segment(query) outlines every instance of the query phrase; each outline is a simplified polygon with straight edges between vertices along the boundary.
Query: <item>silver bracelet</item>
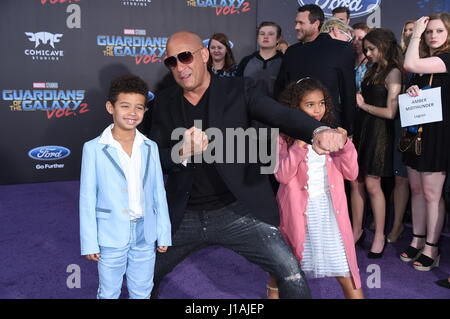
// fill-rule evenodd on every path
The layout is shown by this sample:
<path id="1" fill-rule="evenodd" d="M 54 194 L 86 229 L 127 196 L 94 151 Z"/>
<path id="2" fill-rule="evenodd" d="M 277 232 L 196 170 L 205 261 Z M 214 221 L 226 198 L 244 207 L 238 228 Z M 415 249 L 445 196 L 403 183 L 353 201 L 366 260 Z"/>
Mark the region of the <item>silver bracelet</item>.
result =
<path id="1" fill-rule="evenodd" d="M 321 131 L 329 129 L 331 129 L 331 127 L 327 126 L 322 126 L 318 127 L 314 130 L 312 135 L 313 137 Z"/>
<path id="2" fill-rule="evenodd" d="M 315 136 L 316 135 L 320 132 L 324 130 L 331 129 L 331 127 L 325 126 L 320 126 L 316 128 L 313 132 L 312 136 L 311 143 L 313 143 L 313 140 Z"/>

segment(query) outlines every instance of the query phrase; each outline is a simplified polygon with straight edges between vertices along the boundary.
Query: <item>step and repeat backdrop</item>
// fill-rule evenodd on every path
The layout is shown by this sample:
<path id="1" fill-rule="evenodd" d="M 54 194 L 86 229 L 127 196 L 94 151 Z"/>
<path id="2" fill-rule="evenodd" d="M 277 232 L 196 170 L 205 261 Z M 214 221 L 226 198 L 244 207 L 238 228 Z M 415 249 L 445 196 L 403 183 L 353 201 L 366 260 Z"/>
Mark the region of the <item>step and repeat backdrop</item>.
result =
<path id="1" fill-rule="evenodd" d="M 162 62 L 166 53 L 165 49 L 168 38 L 174 31 L 191 30 L 207 40 L 215 32 L 226 33 L 234 45 L 233 50 L 239 59 L 255 50 L 256 0 L 233 0 L 219 1 L 197 0 L 185 1 L 179 0 L 1 0 L 0 5 L 0 36 L 1 40 L 0 79 L 0 125 L 1 129 L 0 150 L 0 184 L 71 180 L 79 179 L 82 147 L 84 142 L 99 135 L 112 120 L 105 110 L 107 89 L 112 78 L 127 73 L 132 73 L 140 76 L 147 81 L 151 90 L 155 90 L 159 83 L 169 72 Z"/>
<path id="2" fill-rule="evenodd" d="M 269 20 L 279 23 L 283 28 L 284 37 L 291 43 L 295 42 L 294 24 L 297 6 L 312 3 L 320 5 L 328 17 L 335 6 L 348 5 L 352 12 L 352 22 L 366 21 L 373 26 L 387 26 L 399 34 L 403 21 L 436 11 L 449 10 L 450 1 L 442 0 L 373 0 L 369 1 L 357 0 L 172 0 L 1 0 L 0 5 L 0 37 L 1 41 L 0 66 L 0 184 L 7 184 L 72 180 L 79 179 L 82 146 L 84 142 L 99 135 L 111 121 L 105 110 L 106 94 L 111 79 L 122 74 L 133 73 L 140 76 L 148 82 L 152 94 L 156 94 L 168 73 L 163 64 L 166 43 L 171 33 L 181 30 L 192 30 L 206 40 L 215 32 L 226 33 L 233 45 L 233 51 L 237 61 L 256 50 L 255 31 L 258 22 Z"/>

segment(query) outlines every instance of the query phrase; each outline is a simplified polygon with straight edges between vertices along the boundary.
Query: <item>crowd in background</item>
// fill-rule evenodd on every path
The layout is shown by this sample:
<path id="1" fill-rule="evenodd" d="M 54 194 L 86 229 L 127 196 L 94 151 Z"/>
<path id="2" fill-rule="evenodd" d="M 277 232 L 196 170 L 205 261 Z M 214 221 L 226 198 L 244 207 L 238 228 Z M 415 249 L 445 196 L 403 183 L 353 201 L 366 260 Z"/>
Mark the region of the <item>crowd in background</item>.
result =
<path id="1" fill-rule="evenodd" d="M 325 87 L 324 95 L 330 97 L 333 105 L 334 121 L 328 125 L 345 129 L 357 152 L 359 175 L 345 187 L 351 214 L 352 237 L 356 245 L 363 245 L 366 233 L 363 226 L 363 219 L 366 211 L 371 211 L 374 219 L 370 228 L 374 231 L 373 241 L 368 252 L 368 258 L 382 258 L 385 247 L 388 243 L 394 243 L 404 233 L 404 217 L 410 200 L 410 210 L 412 217 L 412 237 L 410 246 L 405 248 L 399 257 L 403 262 L 412 262 L 414 268 L 420 271 L 428 271 L 439 265 L 440 255 L 439 242 L 446 216 L 444 184 L 449 167 L 448 143 L 449 137 L 450 111 L 450 15 L 446 12 L 433 13 L 428 17 L 405 21 L 399 42 L 391 30 L 383 28 L 370 28 L 364 23 L 350 24 L 350 11 L 344 7 L 335 8 L 331 18 L 325 20 L 321 9 L 314 5 L 306 5 L 298 9 L 295 28 L 299 42 L 290 46 L 282 37 L 282 31 L 278 23 L 266 21 L 261 23 L 256 30 L 258 50 L 245 57 L 238 63 L 234 58 L 230 42 L 224 33 L 216 33 L 211 37 L 208 47 L 210 54 L 208 65 L 210 72 L 222 77 L 245 76 L 263 84 L 268 94 L 278 99 L 290 84 L 310 78 L 320 81 Z M 405 93 L 414 96 L 420 95 L 420 89 L 442 87 L 442 121 L 401 128 L 398 95 Z M 387 207 L 391 198 L 393 202 L 393 224 L 388 233 L 385 229 Z M 418 137 L 421 142 L 419 151 L 409 144 L 408 149 L 402 149 L 400 140 L 408 137 L 416 144 Z M 394 177 L 392 196 L 382 188 L 384 179 Z M 277 298 L 276 283 L 272 280 L 268 287 L 268 295 Z M 446 278 L 437 282 L 443 287 L 450 288 L 450 283 Z"/>

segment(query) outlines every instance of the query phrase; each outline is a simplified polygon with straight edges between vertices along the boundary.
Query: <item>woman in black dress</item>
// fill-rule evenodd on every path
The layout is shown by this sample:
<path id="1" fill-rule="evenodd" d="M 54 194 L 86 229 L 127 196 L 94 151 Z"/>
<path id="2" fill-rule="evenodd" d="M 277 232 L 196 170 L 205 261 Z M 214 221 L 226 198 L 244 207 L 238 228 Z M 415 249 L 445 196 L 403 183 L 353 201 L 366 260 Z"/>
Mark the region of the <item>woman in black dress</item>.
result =
<path id="1" fill-rule="evenodd" d="M 422 124 L 422 154 L 418 156 L 409 156 L 404 153 L 404 161 L 407 166 L 412 196 L 413 237 L 411 245 L 399 256 L 404 262 L 414 261 L 413 268 L 423 271 L 428 271 L 437 266 L 440 258 L 438 243 L 444 222 L 445 210 L 442 192 L 444 183 L 449 166 L 450 116 L 450 36 L 450 14 L 446 12 L 434 13 L 429 17 L 422 17 L 414 23 L 413 31 L 405 57 L 405 70 L 416 73 L 412 80 L 412 86 L 407 89 L 407 93 L 411 96 L 420 96 L 420 90 L 431 84 L 431 87 L 441 87 L 442 111 L 442 121 Z"/>
<path id="2" fill-rule="evenodd" d="M 381 185 L 381 177 L 393 176 L 394 119 L 398 109 L 398 96 L 401 91 L 402 85 L 401 69 L 403 56 L 400 48 L 392 31 L 382 28 L 378 28 L 370 31 L 363 39 L 363 46 L 365 54 L 371 64 L 366 73 L 361 86 L 363 94 L 357 93 L 357 104 L 359 109 L 354 127 L 353 141 L 358 152 L 358 159 L 360 175 L 356 183 L 352 185 L 352 223 L 354 237 L 357 242 L 363 237 L 362 225 L 365 196 L 364 188 L 366 188 L 369 195 L 375 224 L 375 236 L 368 254 L 368 258 L 381 258 L 384 251 L 385 241 L 384 230 L 386 211 L 386 201 Z"/>

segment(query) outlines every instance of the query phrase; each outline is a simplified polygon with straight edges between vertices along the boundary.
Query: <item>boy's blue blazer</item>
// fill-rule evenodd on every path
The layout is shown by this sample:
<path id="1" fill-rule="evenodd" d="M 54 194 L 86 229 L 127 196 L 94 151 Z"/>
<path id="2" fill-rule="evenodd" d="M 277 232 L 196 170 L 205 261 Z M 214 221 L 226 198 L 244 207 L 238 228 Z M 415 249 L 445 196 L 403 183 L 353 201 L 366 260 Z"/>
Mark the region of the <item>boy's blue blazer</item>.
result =
<path id="1" fill-rule="evenodd" d="M 81 255 L 100 253 L 99 246 L 103 246 L 116 248 L 123 247 L 130 241 L 130 222 L 127 180 L 121 168 L 116 149 L 106 144 L 99 143 L 100 136 L 85 143 L 83 149 L 80 183 L 80 231 Z M 171 227 L 157 144 L 146 138 L 141 145 L 141 174 L 144 191 L 144 236 L 147 243 L 157 242 L 157 246 L 171 246 Z"/>

